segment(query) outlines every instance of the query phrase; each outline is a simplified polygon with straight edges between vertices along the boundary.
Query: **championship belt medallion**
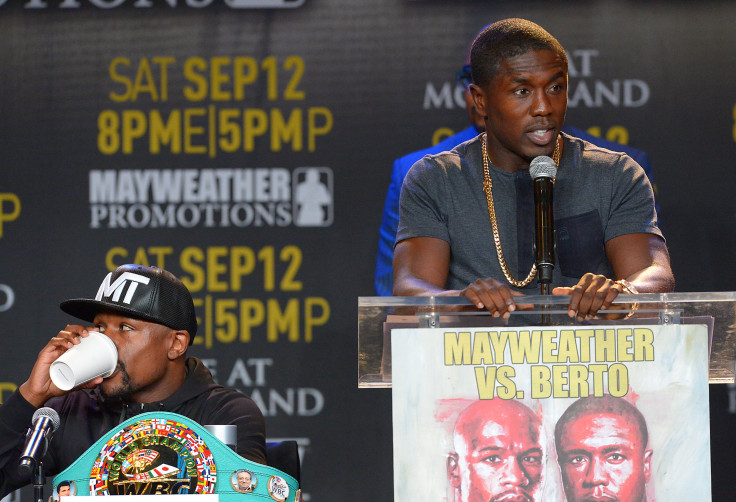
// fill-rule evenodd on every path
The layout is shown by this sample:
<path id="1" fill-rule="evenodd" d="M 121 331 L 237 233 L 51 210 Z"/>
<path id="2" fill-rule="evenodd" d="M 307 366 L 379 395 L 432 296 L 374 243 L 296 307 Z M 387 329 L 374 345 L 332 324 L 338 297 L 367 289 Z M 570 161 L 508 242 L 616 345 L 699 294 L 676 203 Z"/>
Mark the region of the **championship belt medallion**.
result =
<path id="1" fill-rule="evenodd" d="M 93 465 L 90 476 L 90 495 L 140 495 L 207 494 L 214 493 L 217 473 L 213 455 L 199 435 L 185 425 L 171 419 L 146 419 L 134 423 L 115 434 L 103 447 Z"/>

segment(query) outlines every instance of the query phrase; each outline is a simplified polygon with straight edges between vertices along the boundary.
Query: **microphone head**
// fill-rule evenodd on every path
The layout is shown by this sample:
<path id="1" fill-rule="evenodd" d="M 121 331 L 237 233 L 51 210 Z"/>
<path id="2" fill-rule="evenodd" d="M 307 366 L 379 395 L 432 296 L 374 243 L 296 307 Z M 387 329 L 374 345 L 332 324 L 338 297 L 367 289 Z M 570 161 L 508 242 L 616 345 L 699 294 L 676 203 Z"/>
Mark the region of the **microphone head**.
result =
<path id="1" fill-rule="evenodd" d="M 554 179 L 557 173 L 557 167 L 552 159 L 547 156 L 538 156 L 531 161 L 529 169 L 531 177 L 535 180 L 540 177 L 546 177 Z"/>
<path id="2" fill-rule="evenodd" d="M 60 418 L 58 414 L 54 409 L 48 407 L 44 407 L 37 410 L 33 415 L 32 420 L 32 424 L 35 425 L 42 417 L 46 417 L 49 419 L 50 423 L 51 432 L 54 432 L 58 427 L 60 423 Z"/>

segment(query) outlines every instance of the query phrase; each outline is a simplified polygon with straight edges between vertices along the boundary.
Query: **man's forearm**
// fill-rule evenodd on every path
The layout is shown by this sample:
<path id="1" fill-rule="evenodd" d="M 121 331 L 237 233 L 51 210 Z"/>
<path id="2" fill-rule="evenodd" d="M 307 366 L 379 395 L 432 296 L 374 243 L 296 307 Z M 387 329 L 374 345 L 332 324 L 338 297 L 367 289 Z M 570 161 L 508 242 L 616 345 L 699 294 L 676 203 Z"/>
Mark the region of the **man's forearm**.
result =
<path id="1" fill-rule="evenodd" d="M 413 277 L 394 278 L 393 296 L 460 296 L 459 290 L 447 290 L 436 285 L 428 281 L 412 276 Z"/>
<path id="2" fill-rule="evenodd" d="M 675 282 L 671 269 L 667 266 L 659 264 L 654 264 L 642 270 L 625 278 L 626 282 L 631 284 L 635 289 L 635 293 L 656 293 L 671 292 L 674 290 Z"/>

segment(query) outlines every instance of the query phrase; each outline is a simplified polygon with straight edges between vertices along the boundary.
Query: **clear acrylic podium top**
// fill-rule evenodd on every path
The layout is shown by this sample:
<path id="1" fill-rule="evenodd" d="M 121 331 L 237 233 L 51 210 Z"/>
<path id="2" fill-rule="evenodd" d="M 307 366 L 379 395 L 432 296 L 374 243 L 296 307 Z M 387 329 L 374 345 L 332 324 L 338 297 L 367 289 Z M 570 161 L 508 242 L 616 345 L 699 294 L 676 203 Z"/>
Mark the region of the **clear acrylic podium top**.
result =
<path id="1" fill-rule="evenodd" d="M 709 327 L 709 378 L 711 383 L 732 383 L 734 379 L 734 361 L 736 354 L 736 292 L 704 292 L 700 293 L 675 293 L 620 295 L 609 310 L 599 312 L 600 319 L 578 322 L 567 315 L 568 296 L 535 295 L 515 297 L 516 305 L 525 305 L 524 309 L 513 312 L 508 320 L 494 318 L 486 311 L 479 311 L 464 297 L 358 297 L 358 387 L 363 388 L 391 387 L 391 365 L 390 330 L 399 328 L 486 327 L 561 326 L 610 325 L 633 324 L 639 325 L 704 324 Z"/>

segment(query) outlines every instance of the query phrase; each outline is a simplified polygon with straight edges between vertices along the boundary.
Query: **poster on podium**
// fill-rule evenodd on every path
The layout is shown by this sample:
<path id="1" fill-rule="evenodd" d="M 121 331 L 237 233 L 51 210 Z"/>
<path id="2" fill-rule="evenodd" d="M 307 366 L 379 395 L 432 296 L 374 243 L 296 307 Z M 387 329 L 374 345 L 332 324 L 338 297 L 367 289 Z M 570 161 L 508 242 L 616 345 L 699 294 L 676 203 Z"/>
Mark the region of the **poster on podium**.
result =
<path id="1" fill-rule="evenodd" d="M 693 500 L 711 500 L 708 383 L 708 328 L 703 325 L 593 325 L 569 327 L 538 327 L 397 329 L 392 332 L 393 389 L 394 501 L 399 502 L 415 500 L 446 502 L 486 501 L 495 502 L 547 502 Z"/>

